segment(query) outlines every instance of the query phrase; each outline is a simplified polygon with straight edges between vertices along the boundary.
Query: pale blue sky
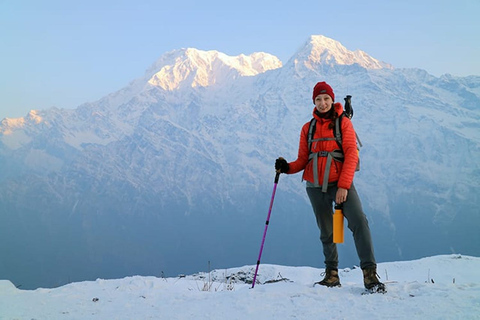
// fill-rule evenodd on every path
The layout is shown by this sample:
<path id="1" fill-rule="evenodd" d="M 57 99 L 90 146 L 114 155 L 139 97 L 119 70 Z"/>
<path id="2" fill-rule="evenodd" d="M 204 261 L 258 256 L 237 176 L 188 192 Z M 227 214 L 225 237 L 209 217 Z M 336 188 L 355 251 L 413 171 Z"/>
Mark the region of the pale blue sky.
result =
<path id="1" fill-rule="evenodd" d="M 124 86 L 139 76 L 159 57 L 170 50 L 189 47 L 205 50 L 216 50 L 232 55 L 262 51 L 276 55 L 285 63 L 311 35 L 321 34 L 339 41 L 350 50 L 361 49 L 376 58 L 399 68 L 421 68 L 436 76 L 447 73 L 459 76 L 480 75 L 480 0 L 363 0 L 299 1 L 245 0 L 241 1 L 209 0 L 198 1 L 188 0 L 169 1 L 91 0 L 74 1 L 64 0 L 0 0 L 0 118 L 25 116 L 30 109 L 43 109 L 55 106 L 61 108 L 73 108 L 84 102 L 94 101 Z"/>

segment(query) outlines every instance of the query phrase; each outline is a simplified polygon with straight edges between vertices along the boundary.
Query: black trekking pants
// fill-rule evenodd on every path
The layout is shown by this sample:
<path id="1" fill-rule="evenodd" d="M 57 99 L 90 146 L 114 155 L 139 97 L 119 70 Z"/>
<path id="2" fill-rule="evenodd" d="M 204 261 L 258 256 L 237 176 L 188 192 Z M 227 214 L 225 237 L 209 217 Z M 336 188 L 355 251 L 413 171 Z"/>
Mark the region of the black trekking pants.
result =
<path id="1" fill-rule="evenodd" d="M 329 186 L 326 193 L 322 192 L 321 187 L 314 187 L 313 184 L 307 182 L 307 192 L 316 218 L 317 224 L 320 230 L 320 240 L 322 242 L 326 268 L 334 269 L 338 269 L 338 256 L 337 247 L 333 240 L 333 205 L 338 187 L 335 185 Z M 363 211 L 360 199 L 353 184 L 347 194 L 347 200 L 343 204 L 343 213 L 348 222 L 348 228 L 352 231 L 357 253 L 360 260 L 360 266 L 362 269 L 376 267 L 376 262 L 374 256 L 374 251 L 369 227 L 367 219 Z"/>

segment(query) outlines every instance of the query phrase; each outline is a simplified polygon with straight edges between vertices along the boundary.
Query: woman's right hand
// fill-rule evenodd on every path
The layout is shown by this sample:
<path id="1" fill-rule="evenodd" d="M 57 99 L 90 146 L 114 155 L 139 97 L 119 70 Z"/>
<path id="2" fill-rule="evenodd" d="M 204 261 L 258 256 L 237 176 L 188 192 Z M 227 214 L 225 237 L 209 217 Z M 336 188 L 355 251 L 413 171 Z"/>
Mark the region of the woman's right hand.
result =
<path id="1" fill-rule="evenodd" d="M 276 158 L 275 167 L 276 171 L 282 173 L 287 173 L 289 170 L 289 165 L 287 161 L 284 158 L 280 157 L 277 160 Z"/>

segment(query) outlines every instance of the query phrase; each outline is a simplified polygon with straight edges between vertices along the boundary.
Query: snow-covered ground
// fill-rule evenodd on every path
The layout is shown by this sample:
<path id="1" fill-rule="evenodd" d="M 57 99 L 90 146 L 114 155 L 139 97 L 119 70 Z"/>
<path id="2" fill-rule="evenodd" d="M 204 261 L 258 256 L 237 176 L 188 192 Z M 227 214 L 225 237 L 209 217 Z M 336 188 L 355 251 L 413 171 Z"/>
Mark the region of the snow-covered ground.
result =
<path id="1" fill-rule="evenodd" d="M 162 319 L 321 319 L 480 319 L 480 258 L 460 255 L 441 255 L 413 261 L 380 263 L 377 272 L 387 285 L 388 294 L 364 294 L 360 268 L 344 269 L 340 272 L 342 287 L 338 288 L 312 287 L 313 282 L 321 278 L 320 273 L 324 270 L 308 267 L 292 267 L 261 264 L 259 270 L 258 282 L 253 289 L 247 282 L 253 278 L 254 266 L 249 266 L 173 278 L 162 278 L 137 276 L 114 280 L 100 280 L 75 283 L 52 289 L 21 290 L 14 287 L 10 281 L 0 279 L 0 319 Z"/>

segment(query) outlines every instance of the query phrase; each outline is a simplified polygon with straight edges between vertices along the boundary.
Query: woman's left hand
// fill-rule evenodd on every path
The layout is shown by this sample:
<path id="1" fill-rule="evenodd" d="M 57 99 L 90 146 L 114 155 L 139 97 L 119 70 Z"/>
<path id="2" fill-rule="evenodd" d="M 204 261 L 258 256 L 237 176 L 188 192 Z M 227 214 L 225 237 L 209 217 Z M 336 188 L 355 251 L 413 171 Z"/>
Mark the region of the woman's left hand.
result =
<path id="1" fill-rule="evenodd" d="M 340 204 L 346 201 L 348 193 L 348 190 L 343 188 L 338 188 L 336 195 L 335 203 Z"/>

